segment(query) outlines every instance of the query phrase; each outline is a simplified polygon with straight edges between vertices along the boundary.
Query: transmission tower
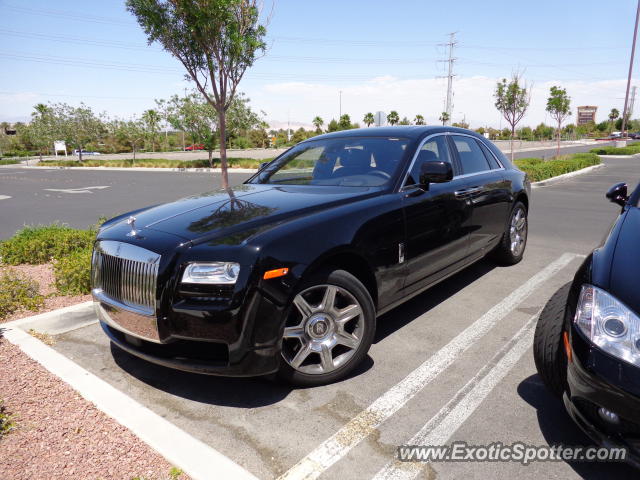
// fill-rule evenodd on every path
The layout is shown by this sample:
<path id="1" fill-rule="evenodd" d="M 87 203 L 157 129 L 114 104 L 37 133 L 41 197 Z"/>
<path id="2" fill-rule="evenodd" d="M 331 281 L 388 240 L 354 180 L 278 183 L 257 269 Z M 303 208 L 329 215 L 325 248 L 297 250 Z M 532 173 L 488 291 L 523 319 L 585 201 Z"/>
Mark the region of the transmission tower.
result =
<path id="1" fill-rule="evenodd" d="M 441 76 L 437 78 L 447 78 L 447 90 L 445 106 L 445 111 L 448 117 L 447 124 L 451 122 L 453 106 L 453 78 L 456 76 L 453 72 L 453 66 L 455 61 L 457 60 L 453 55 L 454 48 L 457 43 L 455 36 L 457 32 L 449 33 L 449 42 L 438 45 L 448 47 L 448 59 L 444 59 L 439 61 L 448 63 L 448 74 L 445 76 Z"/>

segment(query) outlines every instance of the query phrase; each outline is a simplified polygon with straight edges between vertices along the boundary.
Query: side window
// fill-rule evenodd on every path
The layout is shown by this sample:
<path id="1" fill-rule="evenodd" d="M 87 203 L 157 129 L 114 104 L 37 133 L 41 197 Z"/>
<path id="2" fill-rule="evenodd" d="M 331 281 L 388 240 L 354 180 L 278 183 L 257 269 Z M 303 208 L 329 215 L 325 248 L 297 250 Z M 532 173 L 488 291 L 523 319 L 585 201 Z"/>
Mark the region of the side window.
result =
<path id="1" fill-rule="evenodd" d="M 484 144 L 483 142 L 479 141 L 477 141 L 481 148 L 486 158 L 490 165 L 491 169 L 498 169 L 502 167 L 500 165 L 494 156 Z"/>
<path id="2" fill-rule="evenodd" d="M 450 156 L 445 135 L 438 135 L 425 142 L 419 151 L 416 159 L 406 180 L 405 185 L 413 185 L 419 183 L 419 179 L 421 164 L 425 161 L 442 161 L 451 163 Z"/>
<path id="3" fill-rule="evenodd" d="M 468 174 L 490 170 L 489 164 L 483 152 L 477 142 L 471 137 L 454 135 L 450 138 L 453 140 L 459 156 L 462 167 L 462 174 Z"/>

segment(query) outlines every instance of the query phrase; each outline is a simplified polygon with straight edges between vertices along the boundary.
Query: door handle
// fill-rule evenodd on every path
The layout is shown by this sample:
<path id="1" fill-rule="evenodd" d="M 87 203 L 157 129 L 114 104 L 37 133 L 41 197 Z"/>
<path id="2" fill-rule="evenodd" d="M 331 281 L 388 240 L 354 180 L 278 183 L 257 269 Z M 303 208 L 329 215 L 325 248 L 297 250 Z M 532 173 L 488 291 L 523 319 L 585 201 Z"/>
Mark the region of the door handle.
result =
<path id="1" fill-rule="evenodd" d="M 472 195 L 479 192 L 483 191 L 483 187 L 471 187 L 455 191 L 454 193 L 457 198 L 461 198 Z"/>

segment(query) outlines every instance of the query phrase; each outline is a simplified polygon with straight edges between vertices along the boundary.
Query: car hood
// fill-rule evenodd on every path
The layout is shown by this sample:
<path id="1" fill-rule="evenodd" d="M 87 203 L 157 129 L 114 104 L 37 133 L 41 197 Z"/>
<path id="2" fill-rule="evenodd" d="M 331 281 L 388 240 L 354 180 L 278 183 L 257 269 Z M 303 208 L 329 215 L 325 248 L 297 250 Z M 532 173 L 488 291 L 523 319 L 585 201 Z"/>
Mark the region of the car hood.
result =
<path id="1" fill-rule="evenodd" d="M 164 204 L 134 213 L 136 230 L 143 233 L 150 230 L 171 234 L 191 241 L 229 235 L 239 231 L 252 230 L 262 226 L 285 221 L 295 217 L 357 200 L 378 193 L 379 189 L 362 187 L 290 186 L 254 184 L 244 184 L 225 190 L 220 190 L 187 197 L 170 203 Z M 129 217 L 125 215 L 107 227 L 113 232 L 128 232 L 132 227 L 126 223 Z"/>

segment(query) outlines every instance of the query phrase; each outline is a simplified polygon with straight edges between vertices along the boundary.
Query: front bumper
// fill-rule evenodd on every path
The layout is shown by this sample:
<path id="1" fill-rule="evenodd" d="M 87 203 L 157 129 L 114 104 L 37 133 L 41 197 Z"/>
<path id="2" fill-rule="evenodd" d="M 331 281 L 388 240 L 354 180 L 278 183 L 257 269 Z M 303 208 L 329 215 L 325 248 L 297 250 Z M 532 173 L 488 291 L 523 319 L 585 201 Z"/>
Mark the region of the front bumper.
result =
<path id="1" fill-rule="evenodd" d="M 572 327 L 571 338 L 573 357 L 567 368 L 567 382 L 568 388 L 563 397 L 566 410 L 578 426 L 596 443 L 605 447 L 620 447 L 628 449 L 627 462 L 640 470 L 640 396 L 631 391 L 637 383 L 632 377 L 638 376 L 638 369 L 614 358 L 592 345 Z M 597 414 L 601 407 L 617 414 L 621 420 L 616 424 L 608 423 Z"/>

